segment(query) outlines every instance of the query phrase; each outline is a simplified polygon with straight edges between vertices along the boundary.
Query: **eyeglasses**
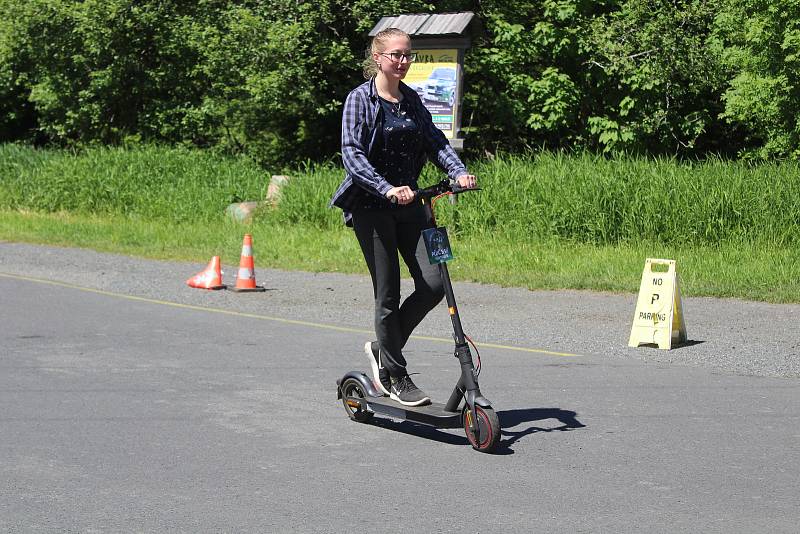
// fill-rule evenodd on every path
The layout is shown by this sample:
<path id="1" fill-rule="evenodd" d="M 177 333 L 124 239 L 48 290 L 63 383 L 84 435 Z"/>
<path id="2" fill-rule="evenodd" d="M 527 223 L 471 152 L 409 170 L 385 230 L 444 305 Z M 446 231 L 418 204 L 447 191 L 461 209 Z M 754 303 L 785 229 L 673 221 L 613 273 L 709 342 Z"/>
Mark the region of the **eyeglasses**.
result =
<path id="1" fill-rule="evenodd" d="M 408 62 L 413 62 L 416 60 L 417 54 L 416 52 L 413 52 L 406 54 L 398 52 L 391 52 L 389 53 L 381 53 L 379 54 L 389 58 L 393 61 L 399 63 L 404 59 Z"/>

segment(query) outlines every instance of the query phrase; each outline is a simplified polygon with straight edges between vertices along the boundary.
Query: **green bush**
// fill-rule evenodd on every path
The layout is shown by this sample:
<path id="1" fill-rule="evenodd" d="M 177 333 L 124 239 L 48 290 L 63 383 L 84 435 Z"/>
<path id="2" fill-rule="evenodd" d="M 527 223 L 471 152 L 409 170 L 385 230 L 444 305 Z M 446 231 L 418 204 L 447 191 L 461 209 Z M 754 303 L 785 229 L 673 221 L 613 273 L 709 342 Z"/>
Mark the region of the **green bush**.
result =
<path id="1" fill-rule="evenodd" d="M 800 159 L 800 62 L 800 4 L 790 0 L 765 1 L 761 0 L 726 0 L 716 19 L 717 46 L 723 63 L 734 73 L 724 94 L 725 110 L 722 116 L 732 123 L 744 126 L 751 146 L 744 154 L 749 158 L 765 159 L 774 157 Z"/>
<path id="2" fill-rule="evenodd" d="M 469 54 L 475 65 L 468 65 L 468 101 L 476 135 L 482 143 L 517 148 L 527 146 L 590 148 L 605 152 L 632 151 L 655 154 L 679 154 L 734 153 L 739 146 L 730 126 L 719 119 L 725 74 L 710 41 L 716 8 L 703 0 L 660 1 L 622 0 L 587 2 L 577 0 L 548 0 L 532 2 L 482 2 L 489 32 L 486 39 Z"/>
<path id="3" fill-rule="evenodd" d="M 766 158 L 800 158 L 800 128 L 796 119 L 799 104 L 800 8 L 792 1 L 726 0 L 717 5 L 703 0 L 520 0 L 448 0 L 437 2 L 418 0 L 205 0 L 193 3 L 174 0 L 0 0 L 0 141 L 20 141 L 69 147 L 150 143 L 212 148 L 224 154 L 245 154 L 265 167 L 280 168 L 307 160 L 328 161 L 338 157 L 341 107 L 347 92 L 361 80 L 360 69 L 369 29 L 384 15 L 473 10 L 482 26 L 466 56 L 463 120 L 471 156 L 541 147 L 693 157 L 719 154 Z"/>
<path id="4" fill-rule="evenodd" d="M 0 140 L 48 141 L 64 145 L 118 144 L 142 141 L 213 147 L 227 153 L 245 153 L 263 164 L 275 167 L 313 157 L 331 158 L 338 150 L 340 106 L 347 91 L 358 81 L 365 42 L 362 32 L 378 17 L 379 9 L 400 9 L 399 2 L 358 1 L 351 8 L 361 19 L 351 18 L 338 0 L 309 3 L 283 0 L 245 2 L 214 0 L 192 3 L 174 1 L 88 0 L 80 3 L 66 0 L 0 0 L 0 107 L 5 121 L 0 122 Z M 406 8 L 430 10 L 429 3 L 403 2 Z"/>

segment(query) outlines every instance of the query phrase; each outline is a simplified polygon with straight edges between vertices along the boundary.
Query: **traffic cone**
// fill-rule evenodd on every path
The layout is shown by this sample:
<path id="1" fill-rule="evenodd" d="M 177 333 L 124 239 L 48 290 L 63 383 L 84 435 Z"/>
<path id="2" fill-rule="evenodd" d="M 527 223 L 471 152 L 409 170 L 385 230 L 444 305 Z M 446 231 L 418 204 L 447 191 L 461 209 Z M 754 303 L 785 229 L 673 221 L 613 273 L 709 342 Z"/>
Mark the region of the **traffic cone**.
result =
<path id="1" fill-rule="evenodd" d="M 219 256 L 213 256 L 208 265 L 204 270 L 187 280 L 187 283 L 190 287 L 216 290 L 226 288 L 222 283 L 222 276 Z"/>
<path id="2" fill-rule="evenodd" d="M 231 289 L 236 292 L 248 292 L 265 291 L 265 287 L 257 286 L 256 284 L 254 268 L 254 262 L 252 252 L 252 236 L 249 234 L 245 234 L 244 237 L 239 269 L 235 286 Z"/>

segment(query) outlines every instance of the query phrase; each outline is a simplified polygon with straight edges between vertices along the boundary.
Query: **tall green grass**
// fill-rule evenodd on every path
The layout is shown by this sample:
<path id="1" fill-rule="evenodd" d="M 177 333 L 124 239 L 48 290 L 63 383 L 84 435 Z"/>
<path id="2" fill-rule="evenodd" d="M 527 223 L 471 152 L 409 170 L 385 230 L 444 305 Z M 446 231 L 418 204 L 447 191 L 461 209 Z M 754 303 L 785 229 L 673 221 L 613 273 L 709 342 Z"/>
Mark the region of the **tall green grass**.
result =
<path id="1" fill-rule="evenodd" d="M 122 148 L 91 148 L 78 153 L 63 151 L 39 150 L 13 145 L 2 145 L 0 149 L 0 208 L 44 212 L 65 212 L 85 214 L 117 214 L 146 218 L 159 218 L 177 221 L 218 220 L 230 202 L 264 197 L 270 177 L 245 157 L 221 159 L 208 152 L 194 150 L 145 147 L 130 150 Z"/>
<path id="2" fill-rule="evenodd" d="M 581 243 L 608 244 L 646 240 L 671 244 L 687 243 L 710 244 L 726 241 L 761 241 L 781 245 L 795 244 L 800 239 L 798 214 L 800 210 L 800 169 L 796 163 L 770 164 L 754 167 L 739 163 L 716 160 L 688 163 L 665 159 L 644 159 L 626 158 L 613 160 L 585 155 L 574 156 L 544 154 L 534 158 L 505 157 L 474 166 L 486 190 L 458 207 L 459 223 L 465 228 L 541 239 L 550 236 Z"/>
<path id="3" fill-rule="evenodd" d="M 800 239 L 800 168 L 797 163 L 766 164 L 758 166 L 719 160 L 689 163 L 666 159 L 644 159 L 628 158 L 612 160 L 588 155 L 545 154 L 527 158 L 508 156 L 471 165 L 471 170 L 478 175 L 482 192 L 469 194 L 454 207 L 449 202 L 440 202 L 438 212 L 442 223 L 456 224 L 460 231 L 501 236 L 507 239 L 522 241 L 554 238 L 586 244 L 612 244 L 645 241 L 669 244 L 713 244 L 721 242 L 760 242 L 777 246 L 796 245 Z M 325 201 L 341 180 L 342 170 L 328 167 L 316 167 L 300 173 L 287 190 L 284 201 L 275 216 L 286 222 L 299 222 L 328 227 L 341 223 L 338 212 L 332 217 Z M 420 181 L 426 184 L 440 180 L 443 174 L 429 165 Z"/>
<path id="4" fill-rule="evenodd" d="M 665 159 L 609 158 L 545 153 L 534 157 L 507 156 L 470 165 L 484 189 L 458 203 L 457 216 L 448 202 L 439 203 L 441 221 L 457 224 L 460 231 L 496 235 L 519 240 L 554 238 L 589 244 L 611 244 L 645 240 L 670 244 L 756 241 L 781 246 L 796 245 L 800 239 L 800 169 L 796 162 L 755 165 L 717 160 L 689 163 Z M 77 154 L 6 145 L 0 147 L 0 208 L 44 212 L 103 213 L 181 221 L 210 221 L 222 219 L 225 208 L 231 202 L 264 198 L 270 175 L 245 158 L 220 159 L 207 152 L 149 147 L 128 150 L 119 148 L 94 148 Z M 278 209 L 260 214 L 273 222 L 331 228 L 341 224 L 341 212 L 327 208 L 328 199 L 344 175 L 340 167 L 310 165 L 293 173 Z M 438 180 L 443 174 L 429 166 L 421 181 L 426 184 Z"/>

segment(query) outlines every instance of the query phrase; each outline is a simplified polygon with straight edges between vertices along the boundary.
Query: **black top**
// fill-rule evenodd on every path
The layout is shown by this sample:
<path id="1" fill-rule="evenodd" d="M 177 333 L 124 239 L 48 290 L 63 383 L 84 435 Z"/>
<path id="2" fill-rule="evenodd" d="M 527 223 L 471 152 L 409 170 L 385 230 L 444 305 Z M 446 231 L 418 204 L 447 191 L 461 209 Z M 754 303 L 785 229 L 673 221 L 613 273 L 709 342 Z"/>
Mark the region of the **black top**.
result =
<path id="1" fill-rule="evenodd" d="M 379 145 L 373 154 L 371 161 L 377 172 L 395 187 L 404 185 L 417 189 L 417 178 L 414 171 L 414 157 L 421 148 L 423 142 L 422 133 L 418 125 L 416 118 L 410 110 L 410 106 L 405 100 L 395 103 L 379 97 L 382 114 L 382 127 L 377 139 Z M 369 195 L 360 204 L 360 208 L 383 208 L 395 206 L 400 207 L 400 204 L 392 204 L 389 200 L 379 198 Z"/>

